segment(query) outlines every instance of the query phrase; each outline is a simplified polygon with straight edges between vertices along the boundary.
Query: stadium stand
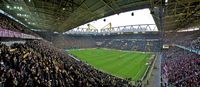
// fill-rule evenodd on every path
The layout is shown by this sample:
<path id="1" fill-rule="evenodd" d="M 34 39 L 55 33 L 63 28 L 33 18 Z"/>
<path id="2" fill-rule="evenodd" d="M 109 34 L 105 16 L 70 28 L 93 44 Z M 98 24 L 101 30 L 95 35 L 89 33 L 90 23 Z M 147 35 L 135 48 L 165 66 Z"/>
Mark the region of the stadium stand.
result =
<path id="1" fill-rule="evenodd" d="M 129 87 L 133 86 L 130 82 L 122 79 L 102 72 L 95 69 L 91 66 L 84 63 L 80 61 L 78 61 L 72 58 L 66 53 L 64 53 L 64 51 L 57 48 L 53 46 L 48 42 L 46 42 L 42 40 L 28 40 L 24 42 L 26 43 L 12 43 L 12 45 L 3 43 L 0 44 L 0 61 L 1 65 L 0 70 L 1 71 L 0 76 L 0 87 L 28 87 L 26 86 L 35 87 L 40 86 L 47 87 L 73 87 L 71 86 L 81 87 L 86 86 L 84 87 L 103 86 L 114 86 L 123 87 L 121 86 Z M 21 32 L 38 36 L 34 32 L 27 30 L 24 26 L 20 25 L 7 17 L 1 15 L 1 28 L 6 31 L 19 32 Z M 74 39 L 80 38 L 80 37 L 75 36 L 71 41 L 76 40 Z M 1 32 L 3 36 L 4 34 L 5 36 L 5 32 Z M 80 39 L 79 43 L 83 41 L 81 40 Z M 14 36 L 10 39 L 15 38 Z M 5 37 L 0 37 L 3 38 Z"/>
<path id="2" fill-rule="evenodd" d="M 158 70 L 159 74 L 156 76 L 160 79 L 152 82 L 146 79 L 146 83 L 162 85 L 160 87 L 200 87 L 200 38 L 199 17 L 200 9 L 199 10 L 200 0 L 0 0 L 0 69 L 0 87 L 77 87 L 141 87 L 143 82 L 138 80 L 139 85 L 134 85 L 129 81 L 100 71 L 82 61 L 74 59 L 65 52 L 65 49 L 69 49 L 90 48 L 99 47 L 126 50 L 146 51 L 155 52 L 159 55 L 158 59 L 162 58 L 160 63 L 158 60 L 159 69 L 161 64 L 161 72 Z M 135 28 L 135 30 L 140 29 L 139 31 L 136 31 L 132 28 L 123 28 L 126 33 L 130 33 L 129 30 L 131 30 L 131 34 L 125 34 L 120 29 L 116 32 L 110 33 L 112 28 L 108 28 L 105 34 L 99 35 L 91 35 L 87 34 L 83 35 L 78 35 L 77 33 L 71 34 L 62 34 L 57 32 L 65 32 L 82 24 L 115 14 L 120 14 L 127 11 L 131 11 L 144 8 L 148 8 L 154 20 L 159 32 L 155 34 L 153 33 L 141 33 L 148 27 Z M 194 28 L 198 29 L 196 31 L 178 32 L 180 30 Z M 162 44 L 165 44 L 167 48 L 163 48 L 161 51 Z M 151 65 L 155 65 L 156 59 L 150 64 Z M 134 32 L 140 32 L 139 34 L 132 34 Z M 8 42 L 9 44 L 2 42 L 3 40 Z M 130 14 L 134 17 L 134 12 Z M 148 70 L 153 70 L 153 66 Z M 18 21 L 11 19 L 13 18 L 17 19 Z M 103 19 L 105 23 L 107 19 Z M 38 30 L 34 32 L 30 30 Z M 151 77 L 151 73 L 147 75 Z M 42 41 L 40 37 L 44 38 Z M 161 78 L 159 77 L 161 73 Z"/>
<path id="3" fill-rule="evenodd" d="M 30 86 L 37 87 L 35 86 L 52 87 L 69 87 L 74 86 L 78 87 L 87 86 L 85 87 L 94 86 L 114 86 L 123 87 L 132 86 L 129 82 L 116 77 L 114 77 L 108 74 L 103 73 L 84 63 L 80 61 L 77 61 L 72 58 L 69 58 L 66 54 L 62 54 L 62 52 L 58 49 L 49 45 L 45 42 L 39 41 L 33 40 L 35 41 L 28 41 L 24 44 L 14 44 L 10 46 L 6 46 L 5 44 L 1 44 L 0 46 L 1 50 L 0 49 L 1 55 L 1 69 L 0 80 L 1 84 L 5 87 L 11 87 L 15 86 L 19 87 Z"/>
<path id="4" fill-rule="evenodd" d="M 51 42 L 52 42 L 53 45 L 59 48 L 64 49 L 70 49 L 85 48 L 92 48 L 96 47 L 95 38 L 94 40 L 93 35 L 67 35 L 59 34 L 52 32 L 43 32 L 35 31 L 36 33 L 45 39 Z"/>
<path id="5" fill-rule="evenodd" d="M 164 50 L 163 52 L 162 67 L 162 73 L 163 77 L 162 79 L 164 83 L 163 82 L 163 87 L 167 86 L 186 87 L 198 87 L 200 84 L 199 80 L 200 78 L 200 55 L 195 51 L 194 52 L 190 50 L 195 50 L 197 50 L 200 54 L 199 43 L 199 35 L 198 37 L 199 31 L 193 31 L 189 32 L 184 32 L 168 33 L 167 37 L 168 36 L 170 36 L 170 34 L 177 34 L 174 36 L 168 37 L 165 39 L 165 43 L 176 44 L 177 44 L 185 47 L 181 48 L 176 45 L 171 45 L 171 46 L 168 50 Z M 185 48 L 189 48 L 191 49 L 189 50 L 183 48 Z M 186 38 L 181 38 L 184 36 Z"/>
<path id="6" fill-rule="evenodd" d="M 21 87 L 26 86 L 49 86 L 53 87 L 58 86 L 75 86 L 79 87 L 86 86 L 117 86 L 119 87 L 124 86 L 126 87 L 133 86 L 129 81 L 104 73 L 95 69 L 91 66 L 80 61 L 78 61 L 70 57 L 69 55 L 59 48 L 66 49 L 92 48 L 97 47 L 111 48 L 113 49 L 128 50 L 147 51 L 156 52 L 160 51 L 160 46 L 159 33 L 155 33 L 123 34 L 99 35 L 88 35 L 66 34 L 60 34 L 52 32 L 33 32 L 28 30 L 24 27 L 17 27 L 17 23 L 4 16 L 1 16 L 1 30 L 7 30 L 15 32 L 21 32 L 42 37 L 51 42 L 45 42 L 41 40 L 29 40 L 24 44 L 16 43 L 10 46 L 3 44 L 0 45 L 0 59 L 1 63 L 0 84 L 3 87 L 17 86 Z M 195 50 L 200 51 L 200 44 L 199 31 L 193 31 L 189 32 L 165 32 L 164 44 L 170 44 L 170 48 L 163 51 L 162 68 L 162 87 L 171 86 L 169 85 L 180 87 L 198 87 L 200 84 L 199 80 L 200 78 L 200 58 L 199 54 L 187 50 L 182 48 L 178 47 L 178 45 Z M 97 45 L 98 42 L 101 45 Z"/>
<path id="7" fill-rule="evenodd" d="M 117 49 L 124 50 L 128 50 L 147 51 L 156 52 L 160 51 L 159 38 L 158 39 L 159 35 L 157 32 L 150 32 L 145 34 L 139 33 L 141 34 L 120 34 L 102 35 L 91 35 L 67 34 L 58 34 L 51 32 L 37 32 L 37 34 L 38 34 L 47 40 L 53 43 L 56 47 L 61 48 L 69 49 L 84 48 L 92 48 L 99 47 Z M 101 43 L 98 45 L 97 47 L 97 43 Z"/>
<path id="8" fill-rule="evenodd" d="M 20 24 L 8 17 L 0 13 L 0 28 L 9 30 L 13 31 L 20 32 L 32 35 L 37 36 L 39 36 L 35 33 L 34 33 L 24 26 Z"/>
<path id="9" fill-rule="evenodd" d="M 164 76 L 165 74 L 168 80 L 169 84 L 169 85 L 173 85 L 177 87 L 196 87 L 200 85 L 198 78 L 199 80 L 200 78 L 200 69 L 199 71 L 200 65 L 200 56 L 197 54 L 187 51 L 184 50 L 180 48 L 174 47 L 168 50 L 169 51 L 164 52 L 165 56 L 164 54 L 165 61 L 163 63 L 163 69 L 167 69 L 165 70 L 163 70 Z"/>

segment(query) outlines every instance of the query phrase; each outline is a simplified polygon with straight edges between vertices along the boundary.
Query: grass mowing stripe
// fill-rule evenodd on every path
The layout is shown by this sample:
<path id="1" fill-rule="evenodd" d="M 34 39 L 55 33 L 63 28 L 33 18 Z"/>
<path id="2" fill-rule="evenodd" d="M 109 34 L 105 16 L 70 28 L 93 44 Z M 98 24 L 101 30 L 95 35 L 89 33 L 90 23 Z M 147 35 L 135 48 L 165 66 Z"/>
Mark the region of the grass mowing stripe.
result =
<path id="1" fill-rule="evenodd" d="M 139 72 L 140 74 L 136 75 L 136 78 L 142 78 L 143 74 L 141 74 L 141 73 L 145 73 L 146 70 L 148 66 L 145 64 L 148 62 L 148 58 L 150 58 L 150 55 L 145 55 L 146 58 L 142 60 L 145 60 L 141 62 L 143 62 L 143 63 L 142 67 Z"/>
<path id="2" fill-rule="evenodd" d="M 115 65 L 115 68 L 112 69 L 117 71 L 115 72 L 117 72 L 121 70 L 123 70 L 124 67 L 131 62 L 132 62 L 136 59 L 129 55 L 132 53 L 130 53 L 128 54 L 122 58 L 120 59 L 122 60 L 117 60 L 112 62 L 117 62 L 117 65 Z M 114 65 L 114 64 L 113 63 L 113 65 Z"/>
<path id="3" fill-rule="evenodd" d="M 138 67 L 138 70 L 137 73 L 135 73 L 134 79 L 139 79 L 141 75 L 144 75 L 142 74 L 143 72 L 142 72 L 145 68 L 146 66 L 144 61 L 145 59 L 142 59 L 141 61 L 138 60 L 138 62 L 141 62 L 142 64 L 140 64 L 140 66 Z M 143 62 L 144 62 L 144 63 Z M 142 65 L 143 64 L 143 65 Z"/>
<path id="4" fill-rule="evenodd" d="M 98 61 L 97 66 L 100 65 L 101 66 L 102 65 L 106 66 L 108 63 L 110 65 L 111 61 L 113 66 L 114 64 L 114 63 L 122 59 L 120 59 L 120 58 L 128 54 L 129 53 L 123 53 L 125 54 L 120 54 L 120 57 L 119 54 L 116 54 L 111 57 L 106 59 L 102 61 Z M 110 66 L 110 67 L 111 67 L 112 66 Z"/>
<path id="5" fill-rule="evenodd" d="M 88 58 L 84 60 L 87 62 L 95 63 L 95 65 L 98 65 L 98 63 L 105 62 L 109 60 L 115 55 L 117 55 L 117 53 L 114 54 L 113 52 L 113 54 L 105 56 L 101 56 L 91 57 L 86 57 Z M 103 61 L 102 62 L 102 60 L 103 60 Z"/>
<path id="6" fill-rule="evenodd" d="M 110 53 L 107 55 L 106 56 L 103 52 L 104 55 L 103 56 L 101 55 L 95 57 L 97 58 L 93 58 L 95 62 L 96 60 L 97 62 L 96 66 L 97 64 L 98 66 L 98 62 L 101 63 L 99 62 L 105 62 L 110 60 L 114 57 L 112 56 L 120 55 L 116 52 L 109 52 L 111 53 L 107 52 L 107 51 L 106 49 L 106 53 Z M 104 52 L 105 52 L 105 51 L 104 50 Z M 98 60 L 99 59 L 101 60 Z M 102 60 L 103 60 L 104 61 L 102 61 Z M 91 60 L 91 62 L 92 62 L 92 61 Z"/>
<path id="7" fill-rule="evenodd" d="M 86 51 L 85 50 L 80 50 L 80 51 L 73 52 L 75 50 L 71 51 L 70 53 L 74 54 L 80 58 L 82 59 L 88 58 L 86 59 L 87 61 L 91 61 L 92 62 L 92 60 L 95 60 L 96 61 L 99 57 L 102 60 L 104 58 L 104 59 L 108 59 L 109 57 L 112 57 L 112 55 L 116 55 L 117 53 L 114 52 L 113 51 L 111 51 L 111 55 L 109 55 L 110 54 L 110 52 L 106 52 L 101 50 L 100 51 L 102 51 L 104 53 L 94 54 L 99 51 L 98 49 L 94 51 L 94 50 L 90 50 L 90 51 L 93 51 L 93 53 L 90 54 L 89 56 L 84 55 L 86 52 L 88 52 L 88 50 Z M 105 53 L 109 53 L 109 54 L 105 54 Z M 93 54 L 92 56 L 91 54 Z M 85 53 L 84 53 L 85 52 Z M 83 55 L 82 55 L 83 54 Z"/>
<path id="8" fill-rule="evenodd" d="M 110 49 L 104 49 L 102 48 L 98 49 L 93 49 L 77 50 L 73 50 L 68 52 L 76 56 L 81 60 L 83 61 L 87 61 L 88 64 L 92 65 L 96 68 L 104 71 L 111 74 L 116 75 L 120 77 L 127 78 L 132 78 L 132 80 L 137 80 L 141 79 L 141 78 L 144 74 L 147 67 L 145 64 L 148 62 L 149 58 L 152 55 L 149 53 L 138 52 L 130 51 L 122 51 Z"/>
<path id="9" fill-rule="evenodd" d="M 123 65 L 122 64 L 123 68 L 119 71 L 117 72 L 121 73 L 124 77 L 129 78 L 136 79 L 134 77 L 138 70 L 137 66 L 136 66 L 138 63 L 139 62 L 137 58 L 141 58 L 139 56 L 141 55 L 137 54 L 136 56 L 133 56 L 133 60 L 130 60 L 127 64 Z M 136 60 L 138 61 L 135 61 Z"/>

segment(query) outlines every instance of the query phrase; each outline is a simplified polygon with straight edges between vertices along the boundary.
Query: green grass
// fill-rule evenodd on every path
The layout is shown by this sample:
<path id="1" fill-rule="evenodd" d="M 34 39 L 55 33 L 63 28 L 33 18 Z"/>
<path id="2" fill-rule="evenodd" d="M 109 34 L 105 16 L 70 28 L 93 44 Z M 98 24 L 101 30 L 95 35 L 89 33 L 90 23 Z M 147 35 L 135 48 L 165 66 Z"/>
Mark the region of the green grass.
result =
<path id="1" fill-rule="evenodd" d="M 110 49 L 100 48 L 96 48 L 94 49 L 74 50 L 70 50 L 69 53 L 76 56 L 77 57 L 81 60 L 88 63 L 89 64 L 100 70 L 113 75 L 124 78 L 131 78 L 135 81 L 141 79 L 145 72 L 148 66 L 146 64 L 149 60 L 149 59 L 152 54 L 148 53 L 139 52 L 129 51 L 123 51 Z"/>

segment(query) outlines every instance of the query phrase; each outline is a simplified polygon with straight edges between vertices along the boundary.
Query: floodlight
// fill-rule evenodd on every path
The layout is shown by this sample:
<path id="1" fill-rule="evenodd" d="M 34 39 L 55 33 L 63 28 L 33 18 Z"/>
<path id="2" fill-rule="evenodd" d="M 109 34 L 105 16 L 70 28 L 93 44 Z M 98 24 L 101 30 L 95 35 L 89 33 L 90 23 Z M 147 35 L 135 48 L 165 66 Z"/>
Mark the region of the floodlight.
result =
<path id="1" fill-rule="evenodd" d="M 8 5 L 5 7 L 10 8 L 10 6 Z"/>

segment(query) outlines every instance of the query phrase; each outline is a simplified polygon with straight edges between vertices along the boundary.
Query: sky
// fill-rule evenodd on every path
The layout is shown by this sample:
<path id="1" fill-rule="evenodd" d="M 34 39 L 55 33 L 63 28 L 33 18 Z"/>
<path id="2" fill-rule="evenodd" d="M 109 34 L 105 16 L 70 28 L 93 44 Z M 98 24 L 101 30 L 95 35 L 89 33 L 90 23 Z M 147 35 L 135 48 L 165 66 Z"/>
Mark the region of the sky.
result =
<path id="1" fill-rule="evenodd" d="M 96 28 L 99 29 L 103 28 L 105 26 L 111 22 L 112 23 L 112 27 L 122 26 L 129 25 L 144 24 L 155 24 L 155 23 L 152 16 L 151 17 L 150 10 L 148 9 L 139 9 L 141 10 L 136 10 L 127 12 L 121 13 L 119 15 L 117 14 L 103 18 L 102 18 L 98 20 L 87 23 L 83 25 L 79 26 L 79 28 L 87 28 L 87 24 L 90 24 Z M 134 14 L 134 16 L 131 15 L 132 11 Z M 102 20 L 106 19 L 106 21 L 105 22 Z"/>

